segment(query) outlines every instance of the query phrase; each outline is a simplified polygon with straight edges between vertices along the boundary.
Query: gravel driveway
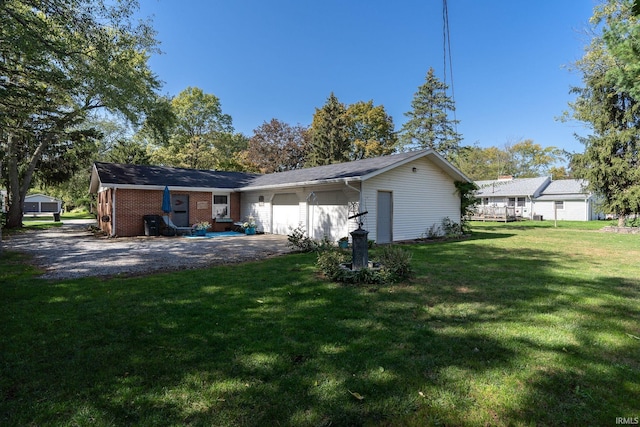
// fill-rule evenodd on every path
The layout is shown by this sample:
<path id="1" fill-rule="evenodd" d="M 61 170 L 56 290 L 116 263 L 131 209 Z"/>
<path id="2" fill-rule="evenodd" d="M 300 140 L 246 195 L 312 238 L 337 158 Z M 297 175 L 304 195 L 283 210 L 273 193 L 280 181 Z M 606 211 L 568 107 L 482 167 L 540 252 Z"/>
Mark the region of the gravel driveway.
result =
<path id="1" fill-rule="evenodd" d="M 121 274 L 130 275 L 158 271 L 188 269 L 260 259 L 289 252 L 286 236 L 274 235 L 265 235 L 222 237 L 203 239 L 193 239 L 182 237 L 135 237 L 115 238 L 97 237 L 88 231 L 88 226 L 96 222 L 84 220 L 66 220 L 62 226 L 41 231 L 29 231 L 5 237 L 3 244 L 5 249 L 27 253 L 32 256 L 35 264 L 45 270 L 42 278 L 55 280 L 91 276 L 109 276 Z"/>

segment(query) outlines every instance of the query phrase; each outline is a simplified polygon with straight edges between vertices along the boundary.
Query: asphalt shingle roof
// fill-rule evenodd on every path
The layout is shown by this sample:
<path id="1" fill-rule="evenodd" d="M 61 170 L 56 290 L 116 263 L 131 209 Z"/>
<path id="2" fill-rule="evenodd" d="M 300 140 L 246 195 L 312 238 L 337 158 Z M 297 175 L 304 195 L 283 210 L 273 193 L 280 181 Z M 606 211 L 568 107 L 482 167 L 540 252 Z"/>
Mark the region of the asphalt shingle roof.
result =
<path id="1" fill-rule="evenodd" d="M 250 187 L 274 186 L 307 182 L 333 180 L 337 179 L 361 177 L 403 161 L 414 156 L 421 154 L 428 150 L 423 150 L 365 159 L 356 161 L 341 163 L 269 174 L 256 176 L 248 186 Z"/>
<path id="2" fill-rule="evenodd" d="M 565 194 L 581 194 L 585 193 L 584 187 L 586 187 L 586 183 L 584 180 L 570 179 L 560 180 L 552 181 L 544 190 L 540 195 Z"/>
<path id="3" fill-rule="evenodd" d="M 162 186 L 199 187 L 207 187 L 233 189 L 247 184 L 258 175 L 240 172 L 234 172 L 203 170 L 157 166 L 150 166 L 119 164 L 96 162 L 95 166 L 101 182 L 105 184 Z"/>
<path id="4" fill-rule="evenodd" d="M 537 177 L 535 178 L 518 178 L 510 180 L 495 180 L 477 181 L 475 182 L 479 189 L 476 196 L 481 197 L 504 196 L 506 197 L 513 196 L 521 196 L 525 195 L 530 196 L 535 195 L 545 183 L 549 179 L 546 177 Z"/>
<path id="5" fill-rule="evenodd" d="M 126 185 L 168 186 L 237 189 L 241 188 L 246 189 L 262 187 L 294 185 L 300 183 L 309 183 L 362 177 L 416 157 L 420 157 L 432 151 L 428 150 L 421 150 L 348 162 L 262 175 L 239 172 L 232 172 L 153 166 L 130 165 L 96 162 L 95 167 L 101 184 Z"/>

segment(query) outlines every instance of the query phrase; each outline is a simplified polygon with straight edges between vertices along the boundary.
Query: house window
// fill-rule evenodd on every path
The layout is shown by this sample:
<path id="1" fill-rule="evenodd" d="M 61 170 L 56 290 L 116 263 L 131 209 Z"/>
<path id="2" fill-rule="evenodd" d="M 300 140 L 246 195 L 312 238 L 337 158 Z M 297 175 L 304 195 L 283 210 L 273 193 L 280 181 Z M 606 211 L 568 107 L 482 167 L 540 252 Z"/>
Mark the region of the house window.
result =
<path id="1" fill-rule="evenodd" d="M 213 216 L 216 218 L 229 218 L 229 204 L 228 206 L 229 195 L 225 195 L 213 194 Z"/>
<path id="2" fill-rule="evenodd" d="M 563 210 L 564 208 L 564 201 L 555 201 L 555 209 L 558 210 Z"/>
<path id="3" fill-rule="evenodd" d="M 525 205 L 525 198 L 523 197 L 515 197 L 513 198 L 509 198 L 508 201 L 507 206 L 513 207 L 517 206 L 518 207 L 524 207 Z"/>

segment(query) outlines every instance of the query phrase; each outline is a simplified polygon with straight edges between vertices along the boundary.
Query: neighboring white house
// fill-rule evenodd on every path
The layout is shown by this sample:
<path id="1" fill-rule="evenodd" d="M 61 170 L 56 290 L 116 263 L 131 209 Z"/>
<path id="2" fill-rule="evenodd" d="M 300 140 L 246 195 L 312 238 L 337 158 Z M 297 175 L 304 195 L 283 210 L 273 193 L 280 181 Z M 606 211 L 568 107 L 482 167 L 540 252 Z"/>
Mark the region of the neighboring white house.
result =
<path id="1" fill-rule="evenodd" d="M 596 208 L 593 194 L 585 190 L 585 182 L 582 180 L 569 179 L 552 181 L 534 201 L 534 208 L 535 214 L 540 215 L 545 219 L 570 220 L 578 220 L 585 221 L 596 220 L 602 217 Z"/>
<path id="2" fill-rule="evenodd" d="M 364 221 L 363 228 L 369 231 L 368 238 L 380 243 L 413 239 L 423 236 L 432 225 L 439 225 L 447 217 L 458 223 L 460 219 L 460 197 L 456 190 L 455 181 L 470 181 L 464 175 L 433 150 L 424 150 L 350 162 L 264 175 L 257 178 L 242 189 L 241 202 L 243 216 L 253 216 L 262 230 L 276 234 L 289 234 L 295 227 L 303 226 L 310 236 L 318 239 L 326 236 L 334 240 L 344 236 L 358 227 L 357 219 L 348 219 L 352 215 L 368 212 L 358 219 Z"/>
<path id="3" fill-rule="evenodd" d="M 41 194 L 26 195 L 23 205 L 23 213 L 26 215 L 34 215 L 46 213 L 60 213 L 62 208 L 62 201 L 53 197 Z"/>
<path id="4" fill-rule="evenodd" d="M 479 188 L 477 195 L 480 201 L 478 205 L 478 212 L 489 215 L 498 212 L 507 212 L 507 215 L 514 218 L 519 217 L 533 219 L 533 200 L 539 196 L 542 190 L 550 183 L 550 177 L 542 177 L 515 179 L 509 176 L 495 180 L 477 181 L 475 183 Z"/>
<path id="5" fill-rule="evenodd" d="M 482 216 L 497 212 L 506 212 L 510 218 L 549 219 L 588 221 L 598 219 L 598 212 L 595 206 L 594 196 L 586 189 L 585 181 L 572 179 L 552 181 L 550 177 L 520 178 L 505 177 L 497 180 L 479 181 L 475 182 L 479 189 L 476 194 L 480 201 L 477 208 L 478 218 Z"/>

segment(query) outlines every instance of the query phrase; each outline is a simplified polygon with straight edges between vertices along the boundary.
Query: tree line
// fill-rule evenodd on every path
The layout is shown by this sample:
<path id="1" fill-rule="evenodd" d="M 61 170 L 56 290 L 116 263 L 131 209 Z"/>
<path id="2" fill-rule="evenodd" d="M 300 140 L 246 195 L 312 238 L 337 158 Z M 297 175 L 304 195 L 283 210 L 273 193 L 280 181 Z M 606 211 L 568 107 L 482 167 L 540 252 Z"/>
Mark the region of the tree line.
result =
<path id="1" fill-rule="evenodd" d="M 574 65 L 582 72 L 584 86 L 571 89 L 578 96 L 565 117 L 592 124 L 593 134 L 578 137 L 585 145 L 585 153 L 571 154 L 554 147 L 544 147 L 531 140 L 510 141 L 501 147 L 462 146 L 463 136 L 457 132 L 454 101 L 447 95 L 448 88 L 429 68 L 423 84 L 417 89 L 401 129 L 396 131 L 392 117 L 372 100 L 346 105 L 332 92 L 323 106 L 316 108 L 310 125 L 289 124 L 275 118 L 264 122 L 249 136 L 234 131 L 232 117 L 223 112 L 220 98 L 190 86 L 174 97 L 161 96 L 159 80 L 148 67 L 148 56 L 158 49 L 154 31 L 147 22 L 134 21 L 137 0 L 123 0 L 115 3 L 102 0 L 5 0 L 0 3 L 0 161 L 2 184 L 10 194 L 6 226 L 20 227 L 23 201 L 30 188 L 45 187 L 75 203 L 89 203 L 86 190 L 91 161 L 163 165 L 203 169 L 234 170 L 269 173 L 379 156 L 407 150 L 433 148 L 473 180 L 494 179 L 501 175 L 524 177 L 550 175 L 556 179 L 573 176 L 587 179 L 592 190 L 604 195 L 607 209 L 622 216 L 640 211 L 640 178 L 638 167 L 638 55 L 640 37 L 632 0 L 606 0 L 594 10 L 593 25 L 598 30 L 582 59 Z M 557 166 L 568 160 L 569 167 Z"/>

